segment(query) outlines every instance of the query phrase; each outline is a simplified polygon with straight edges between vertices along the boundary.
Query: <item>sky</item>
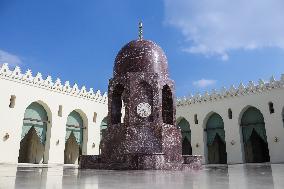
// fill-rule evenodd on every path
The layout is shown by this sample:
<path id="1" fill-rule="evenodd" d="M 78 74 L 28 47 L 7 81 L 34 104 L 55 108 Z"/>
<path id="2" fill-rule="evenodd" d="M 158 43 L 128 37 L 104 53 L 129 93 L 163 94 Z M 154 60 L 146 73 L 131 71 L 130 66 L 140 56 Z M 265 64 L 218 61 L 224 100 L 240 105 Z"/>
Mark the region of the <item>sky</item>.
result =
<path id="1" fill-rule="evenodd" d="M 141 1 L 133 0 L 83 0 L 51 0 L 47 1 L 39 0 L 0 0 L 0 64 L 7 62 L 13 67 L 20 66 L 22 70 L 31 69 L 34 74 L 41 72 L 44 76 L 51 75 L 53 79 L 60 78 L 62 82 L 67 80 L 71 83 L 106 92 L 108 81 L 112 76 L 114 60 L 121 47 L 130 41 L 138 38 L 138 23 L 141 19 L 143 23 L 144 38 L 154 41 L 163 48 L 168 59 L 170 76 L 175 82 L 177 96 L 182 97 L 215 89 L 228 88 L 232 85 L 238 86 L 242 81 L 245 85 L 250 81 L 256 82 L 260 79 L 268 81 L 273 74 L 277 80 L 284 71 L 284 0 L 235 0 L 146 0 Z"/>

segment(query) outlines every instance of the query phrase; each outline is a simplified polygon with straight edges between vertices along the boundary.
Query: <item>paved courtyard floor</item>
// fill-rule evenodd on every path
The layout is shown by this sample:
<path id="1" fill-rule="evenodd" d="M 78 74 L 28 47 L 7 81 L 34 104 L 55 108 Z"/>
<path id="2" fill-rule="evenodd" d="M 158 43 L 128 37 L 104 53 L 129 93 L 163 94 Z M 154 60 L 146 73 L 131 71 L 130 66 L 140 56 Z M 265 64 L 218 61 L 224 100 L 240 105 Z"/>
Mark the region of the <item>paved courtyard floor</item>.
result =
<path id="1" fill-rule="evenodd" d="M 11 188 L 46 188 L 50 189 L 65 188 L 71 189 L 75 188 L 106 189 L 112 188 L 119 189 L 127 189 L 125 188 L 136 189 L 144 188 L 151 189 L 175 189 L 184 188 L 188 189 L 192 188 L 197 189 L 215 188 L 221 189 L 228 188 L 233 189 L 237 188 L 244 189 L 253 189 L 284 188 L 284 164 L 246 164 L 223 166 L 204 166 L 202 170 L 196 171 L 117 171 L 95 170 L 80 170 L 73 166 L 53 166 L 49 165 L 34 167 L 34 165 L 12 165 L 2 164 L 0 167 L 0 188 L 6 189 Z"/>

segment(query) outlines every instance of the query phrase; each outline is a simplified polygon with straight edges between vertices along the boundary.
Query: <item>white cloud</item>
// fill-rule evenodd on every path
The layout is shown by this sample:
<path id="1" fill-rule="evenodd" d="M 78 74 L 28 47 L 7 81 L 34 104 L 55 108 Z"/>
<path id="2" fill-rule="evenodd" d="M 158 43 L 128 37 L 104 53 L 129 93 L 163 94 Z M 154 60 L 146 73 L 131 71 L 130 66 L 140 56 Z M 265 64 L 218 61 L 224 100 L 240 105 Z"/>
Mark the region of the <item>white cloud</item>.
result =
<path id="1" fill-rule="evenodd" d="M 203 88 L 216 84 L 217 81 L 215 80 L 206 79 L 202 79 L 200 80 L 195 81 L 194 80 L 193 85 L 198 87 L 200 88 Z"/>
<path id="2" fill-rule="evenodd" d="M 181 30 L 186 40 L 190 45 L 183 49 L 184 51 L 192 53 L 200 53 L 208 56 L 219 55 L 222 60 L 228 60 L 228 51 L 239 49 L 251 50 L 260 48 L 275 47 L 284 49 L 284 0 L 239 0 L 235 1 L 231 0 L 165 0 L 165 7 L 166 23 L 176 27 Z"/>
<path id="3" fill-rule="evenodd" d="M 17 56 L 8 52 L 1 50 L 0 51 L 0 65 L 4 63 L 9 63 L 9 65 L 13 65 L 13 66 L 22 64 L 22 60 Z"/>

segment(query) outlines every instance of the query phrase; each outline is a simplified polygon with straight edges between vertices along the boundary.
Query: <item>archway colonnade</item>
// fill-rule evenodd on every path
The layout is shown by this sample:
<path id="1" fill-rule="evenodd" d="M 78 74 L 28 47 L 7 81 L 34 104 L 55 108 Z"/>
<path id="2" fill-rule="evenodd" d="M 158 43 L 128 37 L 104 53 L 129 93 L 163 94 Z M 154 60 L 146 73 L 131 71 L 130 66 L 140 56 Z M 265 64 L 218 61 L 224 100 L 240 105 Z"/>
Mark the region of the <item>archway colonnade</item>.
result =
<path id="1" fill-rule="evenodd" d="M 37 164 L 42 163 L 48 163 L 49 158 L 50 144 L 51 135 L 59 133 L 52 133 L 52 128 L 56 127 L 60 127 L 59 131 L 64 131 L 65 136 L 64 145 L 64 153 L 60 154 L 64 157 L 64 164 L 78 164 L 80 155 L 87 154 L 88 130 L 88 117 L 83 111 L 79 109 L 75 109 L 68 114 L 65 124 L 61 125 L 53 125 L 52 122 L 53 116 L 49 108 L 46 104 L 41 101 L 35 101 L 30 104 L 25 110 L 22 124 L 21 129 L 21 138 L 19 146 L 18 163 L 33 163 Z M 56 145 L 59 145 L 60 141 L 59 138 L 56 142 Z M 97 112 L 93 114 L 97 116 Z M 93 121 L 96 121 L 95 118 L 93 118 Z M 95 145 L 93 142 L 93 148 Z"/>
<path id="2" fill-rule="evenodd" d="M 232 117 L 232 111 L 230 108 L 228 112 L 228 117 L 226 117 L 226 113 L 220 113 L 213 111 L 206 114 L 201 120 L 202 130 L 195 122 L 196 120 L 187 119 L 186 116 L 177 118 L 177 126 L 181 129 L 182 141 L 182 150 L 184 155 L 199 154 L 205 155 L 204 156 L 205 163 L 210 164 L 224 164 L 228 163 L 228 150 L 231 155 L 231 157 L 236 154 L 242 157 L 242 163 L 253 163 L 270 162 L 270 152 L 269 143 L 267 135 L 267 123 L 269 120 L 265 120 L 263 113 L 257 107 L 251 106 L 246 106 L 240 111 L 238 115 L 234 115 L 235 120 L 231 121 Z M 281 118 L 284 122 L 284 111 L 281 111 Z M 236 124 L 229 125 L 230 121 Z M 202 148 L 202 152 L 198 148 Z M 196 115 L 191 119 L 196 118 Z"/>

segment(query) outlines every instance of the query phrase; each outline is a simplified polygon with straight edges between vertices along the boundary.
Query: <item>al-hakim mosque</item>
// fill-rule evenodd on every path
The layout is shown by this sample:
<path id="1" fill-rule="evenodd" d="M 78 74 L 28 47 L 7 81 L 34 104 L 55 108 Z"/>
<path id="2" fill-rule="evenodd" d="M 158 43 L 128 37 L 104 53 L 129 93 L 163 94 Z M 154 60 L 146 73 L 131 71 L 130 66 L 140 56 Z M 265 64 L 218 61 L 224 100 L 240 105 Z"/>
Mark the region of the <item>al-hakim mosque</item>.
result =
<path id="1" fill-rule="evenodd" d="M 17 66 L 13 69 L 6 63 L 0 67 L 0 86 L 1 90 L 0 107 L 0 147 L 1 151 L 0 164 L 14 163 L 47 164 L 79 164 L 81 168 L 110 169 L 149 169 L 180 170 L 196 168 L 200 168 L 201 164 L 228 164 L 269 162 L 274 163 L 284 162 L 284 75 L 277 81 L 273 77 L 267 82 L 260 80 L 256 83 L 241 84 L 235 88 L 233 84 L 229 89 L 223 88 L 218 91 L 213 89 L 211 93 L 199 94 L 190 97 L 176 98 L 174 81 L 170 79 L 167 58 L 161 47 L 152 41 L 143 39 L 142 32 L 142 24 L 140 24 L 139 38 L 128 43 L 119 51 L 114 62 L 113 75 L 109 81 L 108 92 L 103 94 L 98 90 L 79 86 L 70 82 L 43 76 L 41 73 L 34 73 L 30 70 L 23 71 Z"/>

